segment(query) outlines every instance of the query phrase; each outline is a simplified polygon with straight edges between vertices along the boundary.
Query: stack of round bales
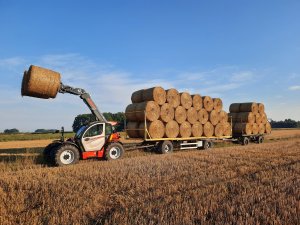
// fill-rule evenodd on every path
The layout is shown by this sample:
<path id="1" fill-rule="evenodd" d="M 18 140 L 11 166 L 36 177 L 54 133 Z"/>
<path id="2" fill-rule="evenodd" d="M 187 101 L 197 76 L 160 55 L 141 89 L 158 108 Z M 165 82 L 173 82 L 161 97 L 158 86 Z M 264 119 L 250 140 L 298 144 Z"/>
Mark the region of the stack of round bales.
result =
<path id="1" fill-rule="evenodd" d="M 232 122 L 233 132 L 234 135 L 248 135 L 267 134 L 271 134 L 271 126 L 267 119 L 267 116 L 265 112 L 265 108 L 263 103 L 247 102 L 249 103 L 234 103 L 230 105 L 229 112 L 230 110 L 228 122 Z"/>
<path id="2" fill-rule="evenodd" d="M 228 114 L 223 110 L 223 104 L 221 98 L 212 98 L 208 96 L 202 96 L 198 94 L 191 95 L 187 92 L 180 92 L 173 88 L 165 90 L 161 87 L 154 87 L 152 88 L 144 89 L 133 92 L 131 98 L 132 104 L 128 105 L 125 111 L 125 114 L 128 122 L 127 125 L 127 133 L 130 138 L 150 138 L 154 139 L 165 138 L 178 138 L 201 137 L 210 137 L 231 136 L 231 126 L 228 120 Z"/>

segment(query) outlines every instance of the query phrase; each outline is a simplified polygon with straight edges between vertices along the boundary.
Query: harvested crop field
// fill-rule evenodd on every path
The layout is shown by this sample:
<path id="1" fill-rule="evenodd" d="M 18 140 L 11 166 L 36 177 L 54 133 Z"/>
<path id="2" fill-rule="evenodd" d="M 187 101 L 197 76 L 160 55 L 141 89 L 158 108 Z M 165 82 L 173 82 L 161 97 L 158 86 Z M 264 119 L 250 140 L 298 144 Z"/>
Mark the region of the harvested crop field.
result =
<path id="1" fill-rule="evenodd" d="M 60 168 L 47 168 L 30 160 L 12 169 L 8 166 L 6 172 L 2 166 L 0 182 L 0 224 L 226 224 L 297 224 L 300 219 L 300 138 L 292 140 L 261 144 L 212 149 L 207 151 L 183 151 L 168 155 L 130 153 L 128 157 L 118 161 L 107 162 L 95 160 L 82 162 L 77 165 Z"/>

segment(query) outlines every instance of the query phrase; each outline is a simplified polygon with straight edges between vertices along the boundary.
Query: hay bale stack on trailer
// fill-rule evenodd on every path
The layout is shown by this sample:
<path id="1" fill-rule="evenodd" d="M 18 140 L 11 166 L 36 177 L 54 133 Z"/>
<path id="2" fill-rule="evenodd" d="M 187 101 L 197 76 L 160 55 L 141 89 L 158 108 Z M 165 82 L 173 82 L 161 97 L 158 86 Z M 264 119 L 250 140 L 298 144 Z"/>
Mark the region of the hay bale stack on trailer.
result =
<path id="1" fill-rule="evenodd" d="M 173 88 L 165 90 L 161 87 L 153 87 L 151 88 L 134 91 L 131 96 L 132 104 L 128 105 L 125 111 L 125 114 L 128 121 L 127 128 L 127 132 L 128 136 L 134 138 L 138 137 L 143 138 L 157 138 L 179 138 L 202 137 L 214 137 L 231 136 L 231 126 L 228 122 L 228 114 L 223 109 L 223 104 L 221 98 L 212 98 L 208 96 L 203 97 L 199 94 L 192 95 L 187 92 L 180 92 Z M 161 129 L 153 129 L 153 122 Z M 147 131 L 145 133 L 145 127 L 147 127 Z"/>

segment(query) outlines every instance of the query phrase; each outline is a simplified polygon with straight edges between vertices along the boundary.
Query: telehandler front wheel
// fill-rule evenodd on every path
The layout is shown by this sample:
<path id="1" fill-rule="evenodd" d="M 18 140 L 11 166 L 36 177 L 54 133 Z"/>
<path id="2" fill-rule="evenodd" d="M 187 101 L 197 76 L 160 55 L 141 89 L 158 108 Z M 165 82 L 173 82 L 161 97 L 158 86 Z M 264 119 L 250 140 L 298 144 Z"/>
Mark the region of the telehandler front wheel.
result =
<path id="1" fill-rule="evenodd" d="M 105 151 L 105 155 L 104 156 L 105 160 L 114 160 L 122 158 L 123 154 L 124 154 L 124 150 L 123 146 L 119 143 L 112 143 L 108 145 Z"/>
<path id="2" fill-rule="evenodd" d="M 79 156 L 79 151 L 75 146 L 71 145 L 61 145 L 57 147 L 53 153 L 54 163 L 57 166 L 63 166 L 68 165 L 75 164 L 79 161 L 80 155 Z"/>

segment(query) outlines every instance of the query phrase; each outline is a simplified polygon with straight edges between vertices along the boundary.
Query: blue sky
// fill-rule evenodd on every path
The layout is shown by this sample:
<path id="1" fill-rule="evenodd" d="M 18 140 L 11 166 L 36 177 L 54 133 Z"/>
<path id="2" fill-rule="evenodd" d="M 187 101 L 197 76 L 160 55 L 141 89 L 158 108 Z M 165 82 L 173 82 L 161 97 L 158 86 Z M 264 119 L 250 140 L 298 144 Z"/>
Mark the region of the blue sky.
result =
<path id="1" fill-rule="evenodd" d="M 59 94 L 57 98 L 52 100 L 45 100 L 19 96 L 23 71 L 33 64 L 46 67 L 60 72 L 64 83 L 88 89 L 101 111 L 121 112 L 130 102 L 130 95 L 134 90 L 159 85 L 165 88 L 174 87 L 180 90 L 223 98 L 226 112 L 231 102 L 257 101 L 265 103 L 268 117 L 277 120 L 290 118 L 300 121 L 300 1 L 287 0 L 283 1 L 232 1 L 228 0 L 212 1 L 127 1 L 123 0 L 101 1 L 30 1 L 0 0 L 0 132 L 7 128 L 17 128 L 23 131 L 32 131 L 39 128 L 58 128 L 63 125 L 70 130 L 75 115 L 87 113 L 88 109 L 78 97 Z"/>

